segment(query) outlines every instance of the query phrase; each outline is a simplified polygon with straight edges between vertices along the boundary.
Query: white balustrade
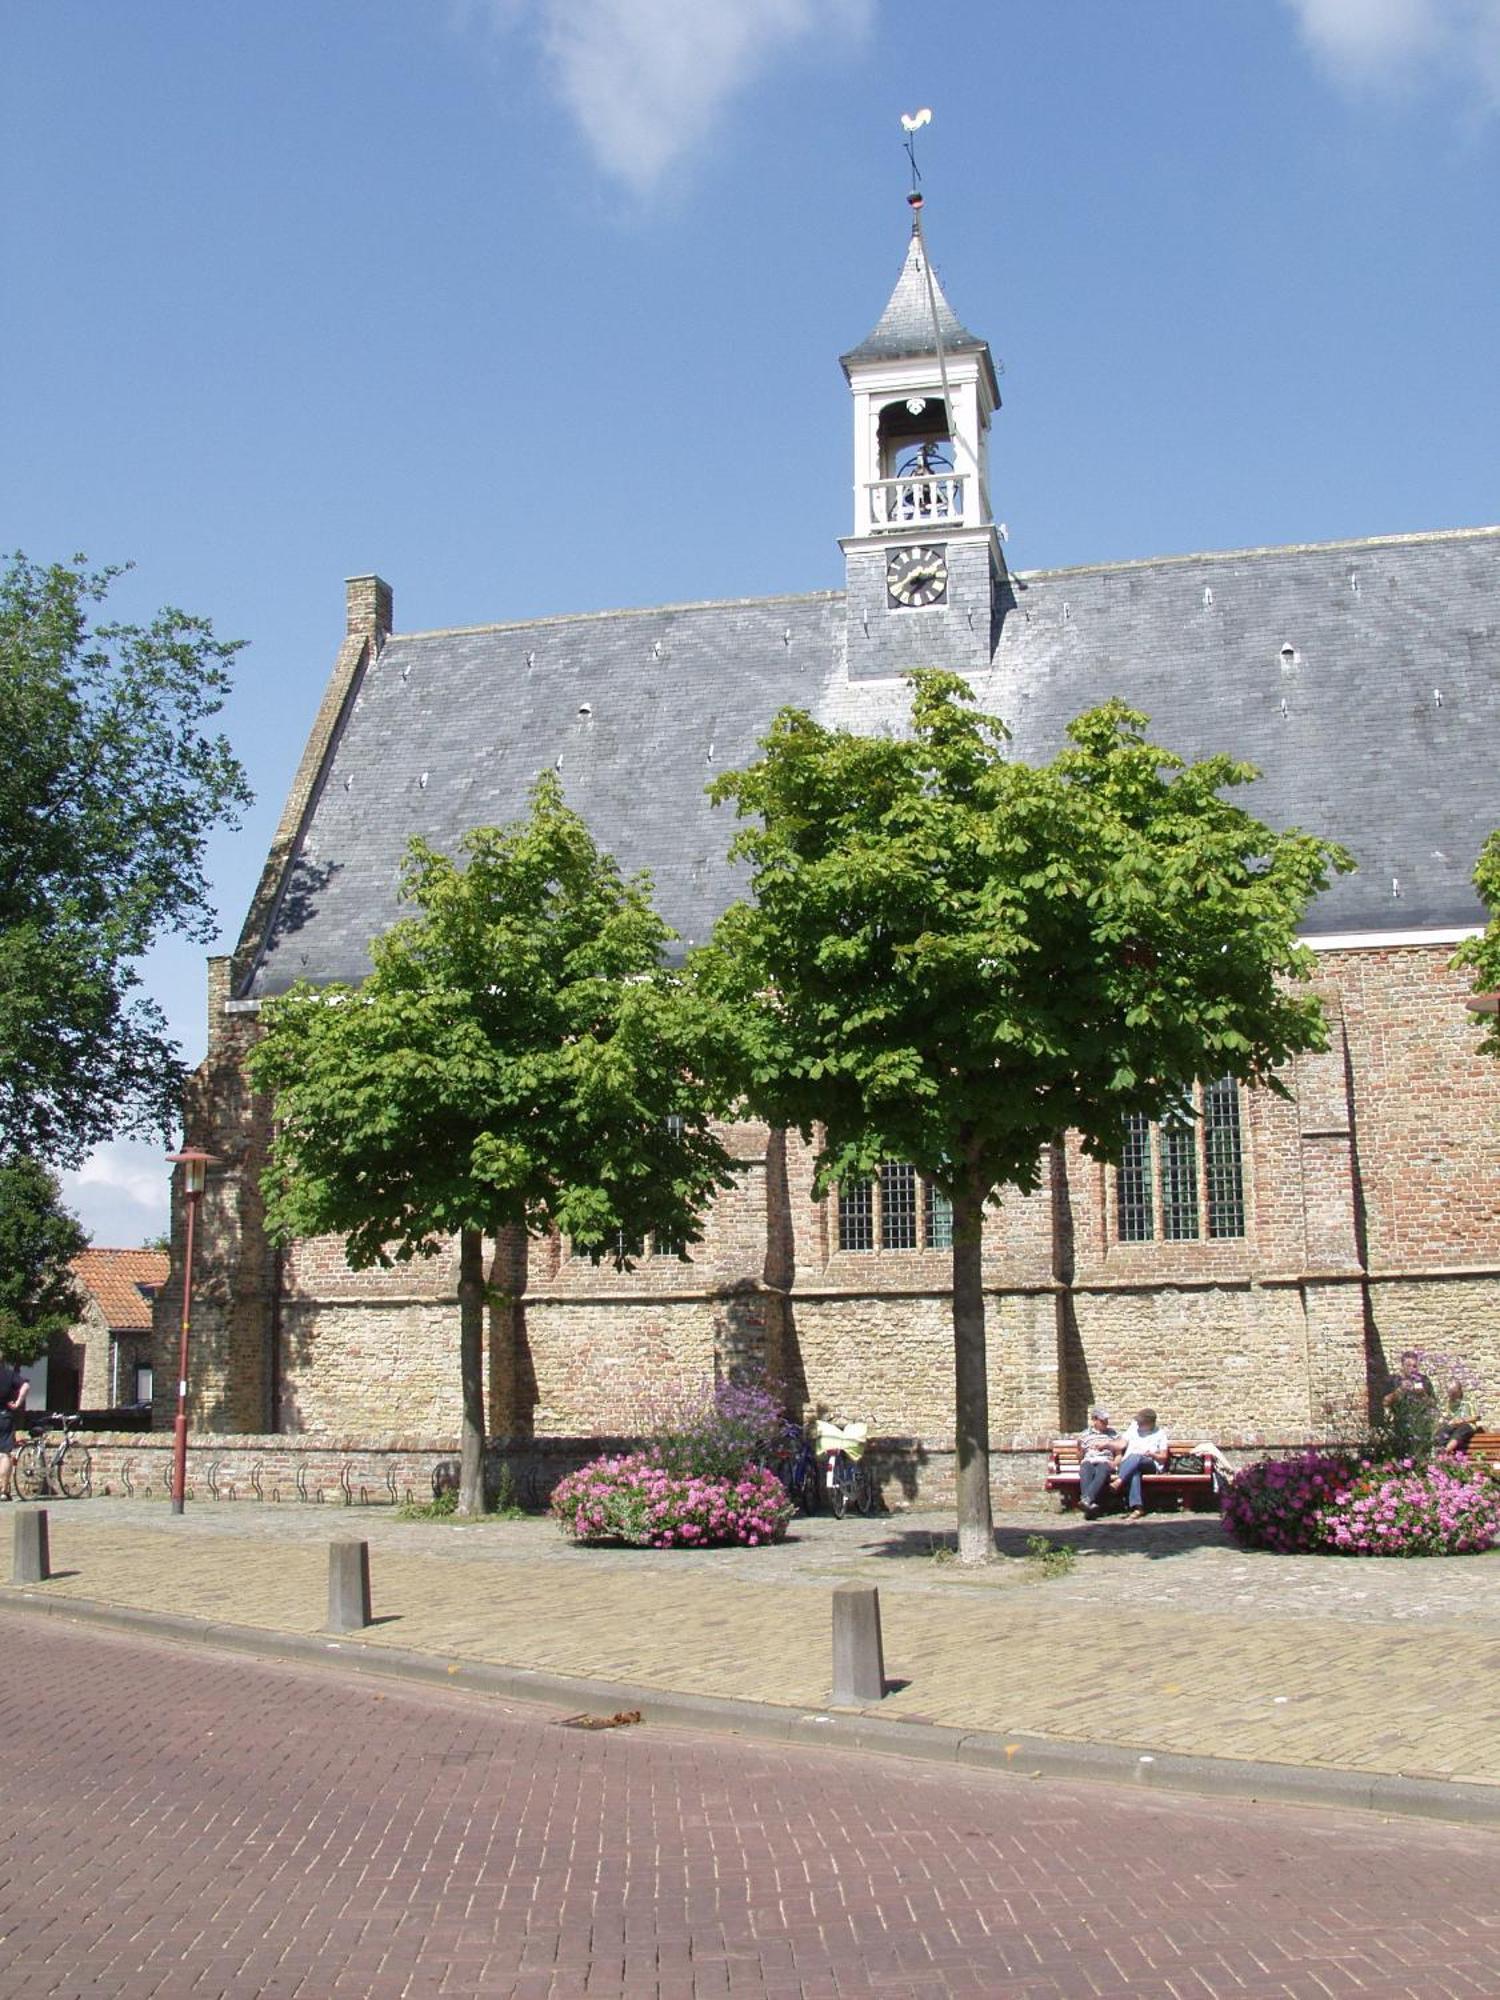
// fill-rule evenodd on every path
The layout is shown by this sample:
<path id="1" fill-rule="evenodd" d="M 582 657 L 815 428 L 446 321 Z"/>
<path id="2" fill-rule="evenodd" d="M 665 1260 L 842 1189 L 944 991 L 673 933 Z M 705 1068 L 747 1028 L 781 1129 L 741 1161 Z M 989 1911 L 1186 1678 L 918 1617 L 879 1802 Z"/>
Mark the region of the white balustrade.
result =
<path id="1" fill-rule="evenodd" d="M 956 474 L 925 473 L 912 476 L 876 481 L 867 483 L 869 532 L 878 533 L 900 530 L 915 524 L 961 523 L 964 515 L 964 476 Z"/>

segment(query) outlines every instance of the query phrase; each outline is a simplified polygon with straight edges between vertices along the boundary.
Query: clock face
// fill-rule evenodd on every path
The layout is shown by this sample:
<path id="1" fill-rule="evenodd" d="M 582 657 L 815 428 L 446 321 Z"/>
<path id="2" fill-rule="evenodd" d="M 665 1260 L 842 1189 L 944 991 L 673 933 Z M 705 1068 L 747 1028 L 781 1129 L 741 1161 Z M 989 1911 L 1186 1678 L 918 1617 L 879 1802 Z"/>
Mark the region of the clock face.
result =
<path id="1" fill-rule="evenodd" d="M 890 604 L 902 608 L 918 608 L 943 602 L 946 598 L 948 575 L 945 549 L 939 545 L 892 550 L 887 561 L 887 587 Z"/>

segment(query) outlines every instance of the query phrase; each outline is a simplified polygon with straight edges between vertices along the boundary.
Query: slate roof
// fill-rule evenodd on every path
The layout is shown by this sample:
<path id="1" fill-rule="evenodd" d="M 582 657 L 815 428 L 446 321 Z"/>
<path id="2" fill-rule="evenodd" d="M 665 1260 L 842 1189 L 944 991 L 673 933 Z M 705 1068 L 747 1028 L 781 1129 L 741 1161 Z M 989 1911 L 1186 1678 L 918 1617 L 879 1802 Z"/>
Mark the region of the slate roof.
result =
<path id="1" fill-rule="evenodd" d="M 863 341 L 840 357 L 846 377 L 854 365 L 864 362 L 933 356 L 933 306 L 928 295 L 924 266 L 925 246 L 918 229 L 914 226 L 903 267 L 894 289 L 875 327 Z M 988 343 L 965 328 L 950 307 L 934 267 L 932 275 L 938 323 L 945 353 L 975 352 L 989 357 Z"/>
<path id="2" fill-rule="evenodd" d="M 168 1255 L 156 1251 L 89 1248 L 71 1259 L 71 1268 L 80 1283 L 97 1304 L 112 1332 L 150 1332 L 152 1327 L 151 1297 L 166 1282 L 169 1272 Z"/>
<path id="3" fill-rule="evenodd" d="M 1011 723 L 1019 757 L 1051 756 L 1071 715 L 1116 694 L 1149 713 L 1155 738 L 1189 756 L 1225 749 L 1262 767 L 1263 779 L 1240 796 L 1261 817 L 1340 838 L 1361 864 L 1319 899 L 1308 928 L 1317 933 L 1463 927 L 1481 919 L 1469 878 L 1480 842 L 1500 820 L 1500 528 L 1192 556 L 1015 575 L 991 668 L 972 679 L 981 703 Z M 363 675 L 330 753 L 288 879 L 242 993 L 260 998 L 297 979 L 359 979 L 368 968 L 367 941 L 395 919 L 397 870 L 410 833 L 451 849 L 469 826 L 517 818 L 538 770 L 558 767 L 568 797 L 627 870 L 650 869 L 662 912 L 687 942 L 699 941 L 742 884 L 725 859 L 734 817 L 702 796 L 714 773 L 748 762 L 777 708 L 794 703 L 828 722 L 867 730 L 904 723 L 905 683 L 848 678 L 841 593 L 626 611 L 391 638 Z"/>

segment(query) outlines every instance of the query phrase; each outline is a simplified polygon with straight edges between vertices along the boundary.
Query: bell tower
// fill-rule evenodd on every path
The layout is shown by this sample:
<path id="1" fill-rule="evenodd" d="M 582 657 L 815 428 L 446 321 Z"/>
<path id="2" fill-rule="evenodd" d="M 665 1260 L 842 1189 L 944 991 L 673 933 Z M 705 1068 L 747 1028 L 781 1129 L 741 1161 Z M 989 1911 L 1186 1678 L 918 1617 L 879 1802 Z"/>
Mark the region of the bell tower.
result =
<path id="1" fill-rule="evenodd" d="M 850 678 L 887 677 L 927 665 L 971 673 L 987 666 L 993 653 L 1007 576 L 988 491 L 988 436 L 991 417 L 1001 402 L 989 344 L 966 330 L 949 305 L 927 256 L 921 218 L 922 196 L 912 191 L 913 230 L 902 270 L 881 318 L 867 338 L 840 358 L 854 404 L 854 533 L 844 539 Z"/>

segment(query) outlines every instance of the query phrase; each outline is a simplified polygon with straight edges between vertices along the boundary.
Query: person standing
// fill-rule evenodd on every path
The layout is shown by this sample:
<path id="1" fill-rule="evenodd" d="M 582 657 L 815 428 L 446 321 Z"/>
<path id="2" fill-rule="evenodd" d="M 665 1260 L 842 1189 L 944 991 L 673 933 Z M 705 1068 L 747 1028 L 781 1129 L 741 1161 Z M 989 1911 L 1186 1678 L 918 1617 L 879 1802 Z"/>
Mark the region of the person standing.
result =
<path id="1" fill-rule="evenodd" d="M 14 1365 L 0 1358 L 0 1501 L 11 1501 L 15 1450 L 15 1425 L 17 1417 L 24 1409 L 31 1385 Z"/>
<path id="2" fill-rule="evenodd" d="M 1427 1456 L 1433 1449 L 1440 1419 L 1437 1395 L 1432 1382 L 1422 1365 L 1423 1357 L 1417 1350 L 1406 1350 L 1401 1353 L 1399 1368 L 1384 1399 L 1385 1425 L 1389 1441 L 1399 1455 Z"/>
<path id="3" fill-rule="evenodd" d="M 1080 1497 L 1084 1517 L 1091 1520 L 1097 1517 L 1114 1468 L 1114 1446 L 1116 1435 L 1107 1413 L 1100 1408 L 1090 1412 L 1089 1428 L 1078 1435 L 1079 1457 Z"/>
<path id="4" fill-rule="evenodd" d="M 1111 1484 L 1115 1490 L 1124 1494 L 1127 1502 L 1127 1518 L 1138 1518 L 1144 1513 L 1142 1475 L 1147 1471 L 1161 1471 L 1166 1464 L 1169 1440 L 1166 1430 L 1158 1426 L 1157 1413 L 1149 1407 L 1141 1409 L 1112 1447 L 1119 1459 L 1118 1469 Z"/>

